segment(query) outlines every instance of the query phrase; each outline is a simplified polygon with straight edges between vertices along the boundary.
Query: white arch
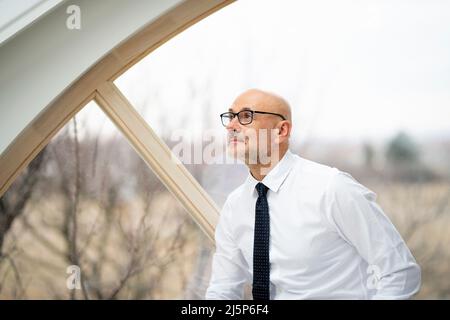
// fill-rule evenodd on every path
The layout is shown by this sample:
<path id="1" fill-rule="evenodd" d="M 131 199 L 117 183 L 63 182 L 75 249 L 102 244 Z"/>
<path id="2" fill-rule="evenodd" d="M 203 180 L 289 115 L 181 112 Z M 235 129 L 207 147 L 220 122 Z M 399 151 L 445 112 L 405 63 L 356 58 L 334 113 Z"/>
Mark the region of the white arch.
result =
<path id="1" fill-rule="evenodd" d="M 0 48 L 0 91 L 0 149 L 2 153 L 0 159 L 0 196 L 4 193 L 19 174 L 60 129 L 90 100 L 95 99 L 167 187 L 184 206 L 206 234 L 212 239 L 218 216 L 218 210 L 214 203 L 193 177 L 181 166 L 170 160 L 170 150 L 153 132 L 114 85 L 112 81 L 145 56 L 175 35 L 212 13 L 229 4 L 233 0 L 199 0 L 129 1 L 115 0 L 101 1 L 80 0 L 69 2 L 81 8 L 81 30 L 68 30 L 65 25 L 67 1 L 32 25 L 4 43 Z"/>

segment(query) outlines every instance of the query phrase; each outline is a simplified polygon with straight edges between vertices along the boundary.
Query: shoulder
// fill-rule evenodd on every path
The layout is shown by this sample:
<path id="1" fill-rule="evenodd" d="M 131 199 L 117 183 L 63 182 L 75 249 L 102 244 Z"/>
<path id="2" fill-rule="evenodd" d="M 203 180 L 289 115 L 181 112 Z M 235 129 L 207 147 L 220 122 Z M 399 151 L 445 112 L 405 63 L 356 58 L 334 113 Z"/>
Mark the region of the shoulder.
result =
<path id="1" fill-rule="evenodd" d="M 226 199 L 224 206 L 230 206 L 234 203 L 238 202 L 239 201 L 242 196 L 243 198 L 246 188 L 246 182 L 244 182 L 236 188 L 229 193 Z"/>
<path id="2" fill-rule="evenodd" d="M 298 186 L 302 186 L 311 191 L 311 194 L 319 195 L 327 200 L 331 200 L 337 197 L 351 197 L 357 195 L 363 195 L 369 200 L 375 200 L 377 194 L 358 181 L 349 173 L 338 168 L 310 160 L 294 154 L 295 161 L 294 168 L 294 176 L 295 182 Z"/>
<path id="3" fill-rule="evenodd" d="M 295 187 L 303 190 L 317 195 L 325 193 L 327 187 L 338 173 L 340 169 L 311 160 L 305 158 L 298 155 L 294 154 L 294 163 L 291 174 L 291 180 L 294 183 Z"/>
<path id="4" fill-rule="evenodd" d="M 327 180 L 339 170 L 334 167 L 311 160 L 300 156 L 296 154 L 293 154 L 294 162 L 294 167 L 298 170 L 300 170 L 302 174 L 307 175 L 311 175 L 316 178 L 323 179 Z"/>
<path id="5" fill-rule="evenodd" d="M 362 184 L 349 173 L 338 169 L 336 169 L 334 173 L 330 178 L 327 185 L 326 190 L 326 195 L 330 201 L 334 201 L 339 200 L 345 201 L 345 200 L 349 201 L 357 197 L 363 197 L 367 199 L 372 201 L 376 200 L 377 194 L 367 187 Z"/>

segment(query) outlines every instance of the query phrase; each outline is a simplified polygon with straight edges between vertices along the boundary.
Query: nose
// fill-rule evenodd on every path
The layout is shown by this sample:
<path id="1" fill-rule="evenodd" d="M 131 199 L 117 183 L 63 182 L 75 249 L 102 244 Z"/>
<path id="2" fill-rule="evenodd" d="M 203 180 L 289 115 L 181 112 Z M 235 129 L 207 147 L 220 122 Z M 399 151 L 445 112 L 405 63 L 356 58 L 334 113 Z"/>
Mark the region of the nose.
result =
<path id="1" fill-rule="evenodd" d="M 232 130 L 239 131 L 240 127 L 240 124 L 237 116 L 235 116 L 226 127 L 227 130 L 230 131 Z"/>

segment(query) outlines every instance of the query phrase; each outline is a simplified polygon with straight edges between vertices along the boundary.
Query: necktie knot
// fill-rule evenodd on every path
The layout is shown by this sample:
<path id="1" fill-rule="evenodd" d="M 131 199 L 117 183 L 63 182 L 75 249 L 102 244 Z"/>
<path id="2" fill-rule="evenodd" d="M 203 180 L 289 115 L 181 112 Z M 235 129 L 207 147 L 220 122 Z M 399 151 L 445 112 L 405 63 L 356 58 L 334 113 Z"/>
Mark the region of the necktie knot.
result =
<path id="1" fill-rule="evenodd" d="M 259 196 L 261 197 L 262 196 L 266 196 L 267 190 L 268 192 L 268 187 L 263 184 L 264 183 L 259 182 L 256 186 L 257 187 L 255 187 L 257 191 Z"/>

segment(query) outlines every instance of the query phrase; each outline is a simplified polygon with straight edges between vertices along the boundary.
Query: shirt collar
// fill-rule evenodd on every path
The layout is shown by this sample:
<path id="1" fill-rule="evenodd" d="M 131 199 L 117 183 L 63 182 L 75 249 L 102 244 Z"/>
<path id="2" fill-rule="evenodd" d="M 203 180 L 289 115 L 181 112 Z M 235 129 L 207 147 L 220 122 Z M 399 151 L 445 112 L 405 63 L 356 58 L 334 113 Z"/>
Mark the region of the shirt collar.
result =
<path id="1" fill-rule="evenodd" d="M 278 192 L 278 191 L 288 175 L 294 163 L 294 156 L 290 150 L 288 149 L 282 158 L 269 172 L 261 181 L 256 180 L 251 173 L 249 169 L 249 171 L 246 183 L 250 191 L 251 192 L 255 191 L 255 187 L 258 182 L 261 182 L 269 188 L 272 192 Z"/>

